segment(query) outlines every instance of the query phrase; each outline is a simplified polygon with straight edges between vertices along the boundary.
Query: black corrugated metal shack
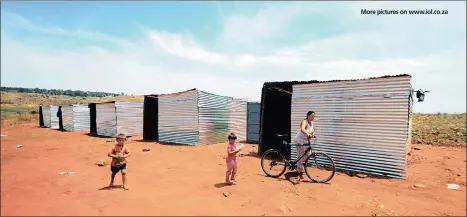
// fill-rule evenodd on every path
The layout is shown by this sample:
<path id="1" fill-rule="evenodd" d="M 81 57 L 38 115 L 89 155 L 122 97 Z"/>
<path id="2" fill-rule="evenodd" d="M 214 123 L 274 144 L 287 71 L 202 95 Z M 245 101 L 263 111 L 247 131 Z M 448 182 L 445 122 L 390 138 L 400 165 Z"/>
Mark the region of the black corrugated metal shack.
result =
<path id="1" fill-rule="evenodd" d="M 295 81 L 273 82 L 265 82 L 263 85 L 261 99 L 260 124 L 260 132 L 258 153 L 261 154 L 270 149 L 276 149 L 280 150 L 286 155 L 286 146 L 282 144 L 282 139 L 290 143 L 291 135 L 291 114 L 292 88 L 294 84 L 317 83 L 319 81 L 314 80 L 312 81 Z M 278 138 L 277 134 L 286 134 L 287 136 L 283 138 Z"/>
<path id="2" fill-rule="evenodd" d="M 90 103 L 88 106 L 90 110 L 90 135 L 97 135 L 97 131 L 96 116 L 96 104 L 98 103 Z"/>
<path id="3" fill-rule="evenodd" d="M 42 105 L 40 105 L 39 108 L 39 125 L 40 127 L 44 127 L 44 120 L 42 108 Z"/>
<path id="4" fill-rule="evenodd" d="M 90 134 L 88 135 L 97 136 L 98 136 L 97 131 L 97 122 L 96 117 L 97 119 L 97 114 L 96 105 L 99 104 L 111 103 L 115 103 L 117 101 L 108 101 L 104 102 L 92 103 L 88 104 L 88 106 L 90 110 Z"/>
<path id="5" fill-rule="evenodd" d="M 62 105 L 60 105 L 58 109 L 57 116 L 59 119 L 59 130 L 64 131 L 65 131 L 63 124 L 62 108 Z"/>
<path id="6" fill-rule="evenodd" d="M 145 95 L 144 97 L 143 130 L 143 140 L 154 141 L 155 141 L 159 140 L 158 129 L 158 95 Z"/>

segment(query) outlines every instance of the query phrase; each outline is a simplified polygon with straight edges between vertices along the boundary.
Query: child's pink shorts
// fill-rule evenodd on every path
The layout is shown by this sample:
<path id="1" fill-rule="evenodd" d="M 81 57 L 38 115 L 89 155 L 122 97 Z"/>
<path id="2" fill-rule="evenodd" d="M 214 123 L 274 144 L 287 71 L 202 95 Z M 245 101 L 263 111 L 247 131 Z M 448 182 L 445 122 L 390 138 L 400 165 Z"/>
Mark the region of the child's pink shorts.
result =
<path id="1" fill-rule="evenodd" d="M 236 160 L 233 160 L 225 162 L 227 163 L 227 170 L 226 174 L 227 176 L 233 173 L 236 173 L 237 171 L 237 164 Z"/>

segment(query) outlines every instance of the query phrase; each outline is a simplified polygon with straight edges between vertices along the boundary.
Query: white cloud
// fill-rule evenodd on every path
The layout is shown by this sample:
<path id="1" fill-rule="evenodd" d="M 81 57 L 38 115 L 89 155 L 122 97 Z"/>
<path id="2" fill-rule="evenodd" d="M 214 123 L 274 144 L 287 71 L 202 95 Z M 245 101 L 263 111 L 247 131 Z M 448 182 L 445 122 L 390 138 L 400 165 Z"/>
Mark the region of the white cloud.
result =
<path id="1" fill-rule="evenodd" d="M 258 11 L 252 18 L 244 15 L 232 15 L 227 18 L 224 24 L 222 38 L 224 40 L 236 43 L 245 43 L 249 44 L 260 41 L 259 40 L 272 38 L 280 35 L 289 22 L 293 19 L 318 9 L 310 7 L 306 4 L 295 3 L 287 6 L 279 6 L 267 7 Z"/>
<path id="2" fill-rule="evenodd" d="M 33 22 L 18 14 L 11 12 L 2 9 L 2 25 L 9 26 L 46 34 L 68 37 L 73 38 L 78 38 L 96 41 L 107 42 L 126 47 L 135 45 L 130 41 L 98 32 L 89 30 L 79 29 L 75 29 L 71 30 L 49 25 L 40 25 L 37 23 L 33 23 Z"/>
<path id="3" fill-rule="evenodd" d="M 183 34 L 173 34 L 163 31 L 159 31 L 149 30 L 148 33 L 149 38 L 152 40 L 157 47 L 172 55 L 182 58 L 196 60 L 208 63 L 223 63 L 227 62 L 227 57 L 217 53 L 208 51 L 202 48 L 195 42 L 193 38 Z"/>
<path id="4" fill-rule="evenodd" d="M 433 21 L 433 17 L 417 20 L 416 25 L 409 23 L 413 18 L 404 19 L 400 17 L 392 22 L 388 15 L 378 28 L 360 31 L 354 30 L 338 35 L 316 40 L 297 46 L 277 49 L 271 48 L 264 54 L 241 52 L 237 54 L 211 51 L 202 47 L 192 35 L 181 33 L 172 33 L 162 30 L 143 29 L 147 37 L 142 40 L 134 41 L 108 36 L 102 33 L 71 30 L 64 30 L 65 34 L 53 27 L 37 28 L 36 24 L 21 16 L 9 19 L 5 22 L 39 32 L 73 37 L 96 36 L 87 38 L 98 41 L 131 42 L 132 46 L 125 46 L 117 51 L 96 47 L 92 47 L 59 51 L 45 47 L 36 47 L 10 37 L 2 31 L 2 85 L 91 90 L 140 94 L 177 92 L 186 89 L 195 88 L 219 94 L 259 100 L 263 82 L 268 81 L 295 80 L 317 80 L 350 79 L 399 74 L 412 74 L 414 87 L 431 90 L 426 97 L 426 102 L 415 105 L 415 112 L 461 112 L 466 110 L 465 79 L 465 25 L 455 27 L 444 23 L 454 22 L 461 15 L 445 16 L 443 22 L 426 23 Z M 234 38 L 239 42 L 251 42 L 277 36 L 300 11 L 308 11 L 296 6 L 291 6 L 280 9 L 266 9 L 251 17 L 235 15 L 227 16 L 225 30 L 221 38 Z M 461 35 L 442 46 L 444 34 L 421 35 L 416 33 L 435 33 L 434 29 L 451 29 L 453 34 Z M 374 16 L 372 21 L 365 18 L 358 18 L 355 26 L 363 26 L 364 22 L 377 22 Z M 432 45 L 423 45 L 418 42 L 431 41 Z M 245 26 L 240 29 L 242 21 Z M 25 80 L 18 80 L 19 76 Z M 349 6 L 350 11 L 355 9 Z M 359 9 L 354 12 L 360 13 Z"/>

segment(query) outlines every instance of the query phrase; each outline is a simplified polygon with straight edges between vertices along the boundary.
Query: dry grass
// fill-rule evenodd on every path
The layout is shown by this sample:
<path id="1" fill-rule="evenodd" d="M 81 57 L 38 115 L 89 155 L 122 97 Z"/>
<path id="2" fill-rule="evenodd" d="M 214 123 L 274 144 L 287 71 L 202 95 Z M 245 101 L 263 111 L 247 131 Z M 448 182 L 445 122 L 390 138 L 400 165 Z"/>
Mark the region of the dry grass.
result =
<path id="1" fill-rule="evenodd" d="M 45 105 L 50 104 L 63 105 L 81 103 L 101 102 L 110 101 L 144 101 L 144 96 L 129 96 L 107 97 L 100 98 L 96 97 L 82 97 L 58 96 L 39 94 L 27 93 L 1 92 L 1 122 L 2 126 L 6 124 L 10 125 L 20 123 L 32 121 L 38 121 L 39 117 L 38 110 L 41 104 Z M 466 113 L 462 114 L 413 114 L 413 121 L 412 142 L 435 145 L 466 145 Z M 32 114 L 35 110 L 36 114 Z"/>
<path id="2" fill-rule="evenodd" d="M 454 146 L 459 145 L 466 146 L 466 113 L 461 114 L 414 114 L 413 116 L 412 143 L 419 143 L 435 145 Z"/>
<path id="3" fill-rule="evenodd" d="M 1 92 L 1 126 L 10 125 L 32 121 L 39 121 L 39 105 L 66 105 L 82 103 L 86 104 L 94 102 L 119 101 L 137 101 L 144 102 L 144 96 L 128 96 L 106 97 L 98 98 L 100 97 L 76 97 L 61 95 L 50 95 L 31 93 L 5 92 Z"/>

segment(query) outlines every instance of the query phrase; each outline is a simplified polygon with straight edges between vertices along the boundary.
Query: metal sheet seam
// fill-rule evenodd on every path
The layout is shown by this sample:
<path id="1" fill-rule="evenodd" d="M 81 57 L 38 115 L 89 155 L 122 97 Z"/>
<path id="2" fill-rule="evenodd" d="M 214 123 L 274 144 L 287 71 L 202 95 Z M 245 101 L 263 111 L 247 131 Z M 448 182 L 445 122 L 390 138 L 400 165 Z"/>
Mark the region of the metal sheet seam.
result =
<path id="1" fill-rule="evenodd" d="M 197 133 L 198 135 L 198 143 L 199 145 L 200 137 L 200 104 L 199 100 L 200 92 L 199 90 L 196 90 L 196 95 L 197 95 L 196 99 L 197 107 L 197 111 L 198 127 Z"/>
<path id="2" fill-rule="evenodd" d="M 118 136 L 118 134 L 119 134 L 117 128 L 118 130 L 118 122 L 117 107 L 117 103 L 113 104 L 115 105 L 114 107 L 115 121 L 116 133 L 117 135 L 114 136 Z"/>
<path id="3" fill-rule="evenodd" d="M 249 116 L 249 112 L 250 114 L 248 107 L 249 109 L 248 103 L 247 101 L 246 117 L 247 122 L 246 127 L 246 139 L 248 142 L 249 137 L 248 134 L 249 136 L 249 127 L 250 125 L 248 124 Z"/>
<path id="4" fill-rule="evenodd" d="M 299 95 L 294 96 L 291 98 L 296 99 L 320 99 L 324 98 L 339 99 L 351 99 L 367 97 L 376 97 L 380 96 L 386 98 L 391 98 L 397 96 L 402 96 L 404 97 L 408 95 L 406 94 L 365 94 L 361 95 L 356 95 L 338 96 L 329 96 L 311 97 L 303 97 Z"/>

